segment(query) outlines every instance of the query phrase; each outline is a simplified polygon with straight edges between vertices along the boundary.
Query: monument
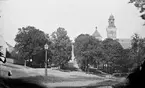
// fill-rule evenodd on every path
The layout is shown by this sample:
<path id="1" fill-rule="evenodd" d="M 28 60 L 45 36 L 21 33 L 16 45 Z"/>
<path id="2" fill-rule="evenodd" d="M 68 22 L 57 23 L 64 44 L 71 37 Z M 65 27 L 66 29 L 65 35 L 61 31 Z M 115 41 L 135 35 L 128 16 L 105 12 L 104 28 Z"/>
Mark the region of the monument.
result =
<path id="1" fill-rule="evenodd" d="M 72 50 L 71 54 L 72 52 L 71 60 L 68 62 L 70 63 L 74 66 L 72 67 L 78 68 L 79 68 L 79 67 L 75 58 L 74 53 L 74 45 L 72 43 Z"/>

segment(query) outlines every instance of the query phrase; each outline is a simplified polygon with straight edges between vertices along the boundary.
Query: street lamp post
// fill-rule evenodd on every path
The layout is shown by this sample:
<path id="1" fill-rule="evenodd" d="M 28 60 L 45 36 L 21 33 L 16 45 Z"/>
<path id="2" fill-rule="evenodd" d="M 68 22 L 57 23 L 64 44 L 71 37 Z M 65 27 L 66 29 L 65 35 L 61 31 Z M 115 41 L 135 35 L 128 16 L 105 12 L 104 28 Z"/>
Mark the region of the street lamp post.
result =
<path id="1" fill-rule="evenodd" d="M 45 76 L 47 76 L 47 56 L 48 44 L 46 44 L 44 45 L 45 53 Z"/>
<path id="2" fill-rule="evenodd" d="M 107 68 L 107 64 L 105 64 L 106 73 L 108 71 Z"/>

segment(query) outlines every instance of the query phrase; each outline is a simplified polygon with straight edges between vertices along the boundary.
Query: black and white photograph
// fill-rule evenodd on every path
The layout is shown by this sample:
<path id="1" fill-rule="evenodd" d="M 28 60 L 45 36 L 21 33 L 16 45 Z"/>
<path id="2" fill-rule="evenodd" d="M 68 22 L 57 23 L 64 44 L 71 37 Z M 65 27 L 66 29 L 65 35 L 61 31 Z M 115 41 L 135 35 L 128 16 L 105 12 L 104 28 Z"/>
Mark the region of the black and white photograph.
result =
<path id="1" fill-rule="evenodd" d="M 0 88 L 145 88 L 145 0 L 0 0 Z"/>

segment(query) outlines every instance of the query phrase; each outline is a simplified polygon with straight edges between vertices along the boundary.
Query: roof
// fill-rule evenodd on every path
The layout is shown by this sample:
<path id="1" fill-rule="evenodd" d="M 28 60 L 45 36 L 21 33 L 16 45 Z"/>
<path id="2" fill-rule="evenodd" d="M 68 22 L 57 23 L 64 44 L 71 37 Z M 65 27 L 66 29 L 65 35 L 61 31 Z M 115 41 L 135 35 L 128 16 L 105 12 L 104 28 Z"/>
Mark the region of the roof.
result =
<path id="1" fill-rule="evenodd" d="M 7 48 L 8 51 L 11 52 L 14 50 L 13 45 L 12 47 L 9 43 L 5 42 L 5 41 L 2 35 L 0 35 L 0 46 L 5 47 L 3 48 Z"/>
<path id="2" fill-rule="evenodd" d="M 114 20 L 114 16 L 111 14 L 109 18 L 109 20 Z"/>
<path id="3" fill-rule="evenodd" d="M 0 46 L 7 47 L 7 45 L 2 35 L 0 35 Z"/>
<path id="4" fill-rule="evenodd" d="M 131 39 L 127 39 L 123 38 L 125 39 L 117 39 L 117 41 L 121 44 L 124 49 L 131 48 Z"/>
<path id="5" fill-rule="evenodd" d="M 97 38 L 102 38 L 102 37 L 98 31 L 97 28 L 94 33 L 91 35 Z"/>
<path id="6" fill-rule="evenodd" d="M 8 52 L 12 52 L 14 49 L 14 47 L 8 43 L 6 41 L 7 46 L 8 46 L 7 50 Z"/>

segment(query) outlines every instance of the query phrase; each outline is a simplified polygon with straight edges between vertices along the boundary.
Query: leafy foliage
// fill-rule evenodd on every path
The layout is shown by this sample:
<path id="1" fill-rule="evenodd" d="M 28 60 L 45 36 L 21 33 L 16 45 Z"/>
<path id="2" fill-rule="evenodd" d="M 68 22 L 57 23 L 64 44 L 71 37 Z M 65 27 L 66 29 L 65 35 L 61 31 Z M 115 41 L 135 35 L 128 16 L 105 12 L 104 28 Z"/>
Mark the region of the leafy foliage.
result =
<path id="1" fill-rule="evenodd" d="M 140 17 L 144 20 L 145 20 L 145 12 L 144 14 L 145 10 L 145 0 L 130 0 L 129 3 L 133 3 L 135 7 L 137 7 L 140 11 L 140 13 L 142 13 Z"/>
<path id="2" fill-rule="evenodd" d="M 49 44 L 48 40 L 49 36 L 47 35 L 42 31 L 39 31 L 41 30 L 34 28 L 36 27 L 29 26 L 27 27 L 24 28 L 24 27 L 18 29 L 18 34 L 17 34 L 15 39 L 16 43 L 15 47 L 18 53 L 20 58 L 26 60 L 27 60 L 31 58 L 32 58 L 33 55 L 37 54 L 38 51 L 43 50 L 44 44 L 48 42 Z"/>
<path id="3" fill-rule="evenodd" d="M 138 34 L 134 34 L 132 37 L 132 44 L 131 42 L 132 46 L 132 50 L 133 54 L 129 55 L 133 57 L 131 58 L 134 58 L 135 62 L 135 64 L 136 62 L 138 66 L 139 65 L 143 62 L 145 55 L 145 38 L 141 38 Z"/>
<path id="4" fill-rule="evenodd" d="M 108 38 L 106 39 L 102 42 L 104 55 L 105 56 L 105 60 L 104 61 L 106 65 L 107 63 L 107 67 L 110 68 L 110 71 L 108 72 L 113 71 L 113 68 L 115 71 L 116 68 L 121 67 L 124 59 L 123 54 L 123 48 L 120 43 L 116 40 L 115 40 Z"/>
<path id="5" fill-rule="evenodd" d="M 79 35 L 75 40 L 74 47 L 74 54 L 81 69 L 85 71 L 87 71 L 89 66 L 89 65 L 93 65 L 92 66 L 96 64 L 97 62 L 101 61 L 102 56 L 103 57 L 101 48 L 101 44 L 100 44 L 101 42 L 94 37 L 91 36 L 87 34 L 83 34 Z"/>
<path id="6" fill-rule="evenodd" d="M 102 42 L 103 48 L 104 54 L 105 52 L 106 62 L 109 62 L 116 63 L 114 62 L 121 58 L 122 55 L 120 54 L 123 52 L 123 48 L 118 41 L 111 39 L 108 38 L 106 39 Z"/>
<path id="7" fill-rule="evenodd" d="M 56 66 L 60 66 L 62 68 L 66 65 L 71 58 L 72 44 L 72 43 L 68 36 L 67 35 L 67 31 L 63 28 L 60 27 L 56 30 L 58 31 L 53 32 L 51 36 L 51 40 L 52 42 L 51 47 L 51 51 L 53 55 L 52 59 L 52 63 L 56 65 Z"/>

